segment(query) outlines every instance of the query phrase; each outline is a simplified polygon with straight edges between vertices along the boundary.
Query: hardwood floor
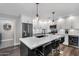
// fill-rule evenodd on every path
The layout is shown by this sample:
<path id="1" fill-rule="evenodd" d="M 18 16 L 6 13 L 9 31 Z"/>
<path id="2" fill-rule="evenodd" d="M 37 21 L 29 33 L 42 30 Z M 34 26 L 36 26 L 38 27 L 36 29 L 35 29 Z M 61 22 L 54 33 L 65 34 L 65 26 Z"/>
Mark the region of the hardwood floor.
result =
<path id="1" fill-rule="evenodd" d="M 15 46 L 17 47 L 12 47 L 1 49 L 0 50 L 0 56 L 20 56 L 20 50 L 19 46 Z"/>
<path id="2" fill-rule="evenodd" d="M 59 56 L 79 56 L 79 48 L 71 47 L 73 46 L 67 46 L 62 44 L 57 48 L 61 51 L 60 52 Z M 55 55 L 51 52 L 50 51 L 49 56 L 53 56 Z M 61 52 L 62 52 L 62 53 L 61 54 Z M 58 56 L 58 55 L 57 54 L 57 56 Z"/>
<path id="3" fill-rule="evenodd" d="M 74 48 L 76 47 L 67 46 L 62 44 L 57 48 L 60 49 L 61 52 L 62 53 L 56 56 L 79 56 L 79 48 Z M 0 49 L 0 56 L 20 56 L 20 48 L 18 47 L 9 47 L 11 48 Z M 54 56 L 54 55 L 51 51 L 48 56 Z"/>
<path id="4" fill-rule="evenodd" d="M 63 46 L 63 50 L 62 50 L 63 52 L 63 56 L 79 56 L 79 48 L 77 48 L 70 46 L 62 45 Z"/>

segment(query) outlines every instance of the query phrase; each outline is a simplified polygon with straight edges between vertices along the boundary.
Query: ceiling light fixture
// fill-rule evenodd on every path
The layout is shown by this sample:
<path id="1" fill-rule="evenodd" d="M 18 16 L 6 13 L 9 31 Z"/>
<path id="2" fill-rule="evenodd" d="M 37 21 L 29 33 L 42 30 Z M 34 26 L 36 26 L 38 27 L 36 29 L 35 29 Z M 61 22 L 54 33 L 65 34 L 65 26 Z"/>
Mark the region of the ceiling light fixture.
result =
<path id="1" fill-rule="evenodd" d="M 63 18 L 59 18 L 58 21 L 58 23 L 60 23 L 64 21 L 64 19 Z"/>
<path id="2" fill-rule="evenodd" d="M 52 12 L 53 18 L 52 23 L 54 24 L 55 19 L 54 21 L 54 19 L 55 11 Z"/>
<path id="3" fill-rule="evenodd" d="M 36 3 L 36 15 L 37 21 L 39 21 L 39 17 L 38 8 L 39 3 Z"/>
<path id="4" fill-rule="evenodd" d="M 52 25 L 50 25 L 50 29 L 52 34 L 58 33 L 57 32 L 57 24 L 56 26 L 54 16 L 55 12 L 53 10 L 52 14 L 53 16 Z"/>
<path id="5" fill-rule="evenodd" d="M 75 29 L 73 27 L 73 20 L 76 18 L 74 16 L 70 16 L 68 19 L 70 23 L 70 27 L 69 32 L 74 32 Z"/>
<path id="6" fill-rule="evenodd" d="M 36 26 L 37 25 L 39 21 L 39 17 L 38 8 L 39 3 L 36 3 L 36 14 L 34 20 L 33 18 L 33 22 Z"/>

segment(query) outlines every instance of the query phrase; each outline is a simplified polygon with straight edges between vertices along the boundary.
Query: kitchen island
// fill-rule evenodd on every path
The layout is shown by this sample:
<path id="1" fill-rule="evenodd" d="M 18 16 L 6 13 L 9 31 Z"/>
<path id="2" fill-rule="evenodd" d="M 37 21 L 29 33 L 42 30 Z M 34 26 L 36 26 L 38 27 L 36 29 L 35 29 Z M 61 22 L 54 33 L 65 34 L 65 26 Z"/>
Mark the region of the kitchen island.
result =
<path id="1" fill-rule="evenodd" d="M 39 38 L 35 36 L 26 38 L 20 38 L 21 46 L 20 44 L 21 49 L 20 47 L 21 51 L 21 55 L 26 56 L 31 56 L 36 55 L 36 51 L 38 47 L 39 49 L 39 47 L 49 45 L 47 46 L 49 47 L 44 50 L 49 51 L 51 50 L 51 46 L 50 46 L 53 40 L 61 40 L 62 37 L 64 37 L 64 35 L 56 34 L 57 35 L 48 34 L 43 37 Z M 47 49 L 49 50 L 46 50 Z"/>

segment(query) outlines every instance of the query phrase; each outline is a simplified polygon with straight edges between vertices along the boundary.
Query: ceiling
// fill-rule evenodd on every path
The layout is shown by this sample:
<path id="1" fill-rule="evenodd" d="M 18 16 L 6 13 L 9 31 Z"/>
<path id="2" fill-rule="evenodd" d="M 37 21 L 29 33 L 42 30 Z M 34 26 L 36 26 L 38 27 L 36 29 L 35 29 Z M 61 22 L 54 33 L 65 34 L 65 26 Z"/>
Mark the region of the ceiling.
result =
<path id="1" fill-rule="evenodd" d="M 39 12 L 40 18 L 45 18 L 46 19 L 52 17 L 52 13 L 50 12 L 54 11 L 57 12 L 55 14 L 55 18 L 64 17 L 71 15 L 79 15 L 79 3 L 40 3 L 39 6 Z M 14 16 L 18 16 L 22 14 L 24 14 L 31 17 L 35 17 L 36 11 L 36 4 L 34 3 L 0 3 L 0 14 L 5 14 Z"/>

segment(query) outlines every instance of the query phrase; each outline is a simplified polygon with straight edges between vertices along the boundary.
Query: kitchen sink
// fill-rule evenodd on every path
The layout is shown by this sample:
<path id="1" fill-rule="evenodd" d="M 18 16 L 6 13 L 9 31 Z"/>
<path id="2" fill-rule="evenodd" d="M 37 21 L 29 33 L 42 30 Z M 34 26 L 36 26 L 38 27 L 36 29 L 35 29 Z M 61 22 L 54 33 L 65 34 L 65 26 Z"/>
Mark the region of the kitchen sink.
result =
<path id="1" fill-rule="evenodd" d="M 38 38 L 46 37 L 46 35 L 38 35 L 40 36 L 35 36 Z"/>

